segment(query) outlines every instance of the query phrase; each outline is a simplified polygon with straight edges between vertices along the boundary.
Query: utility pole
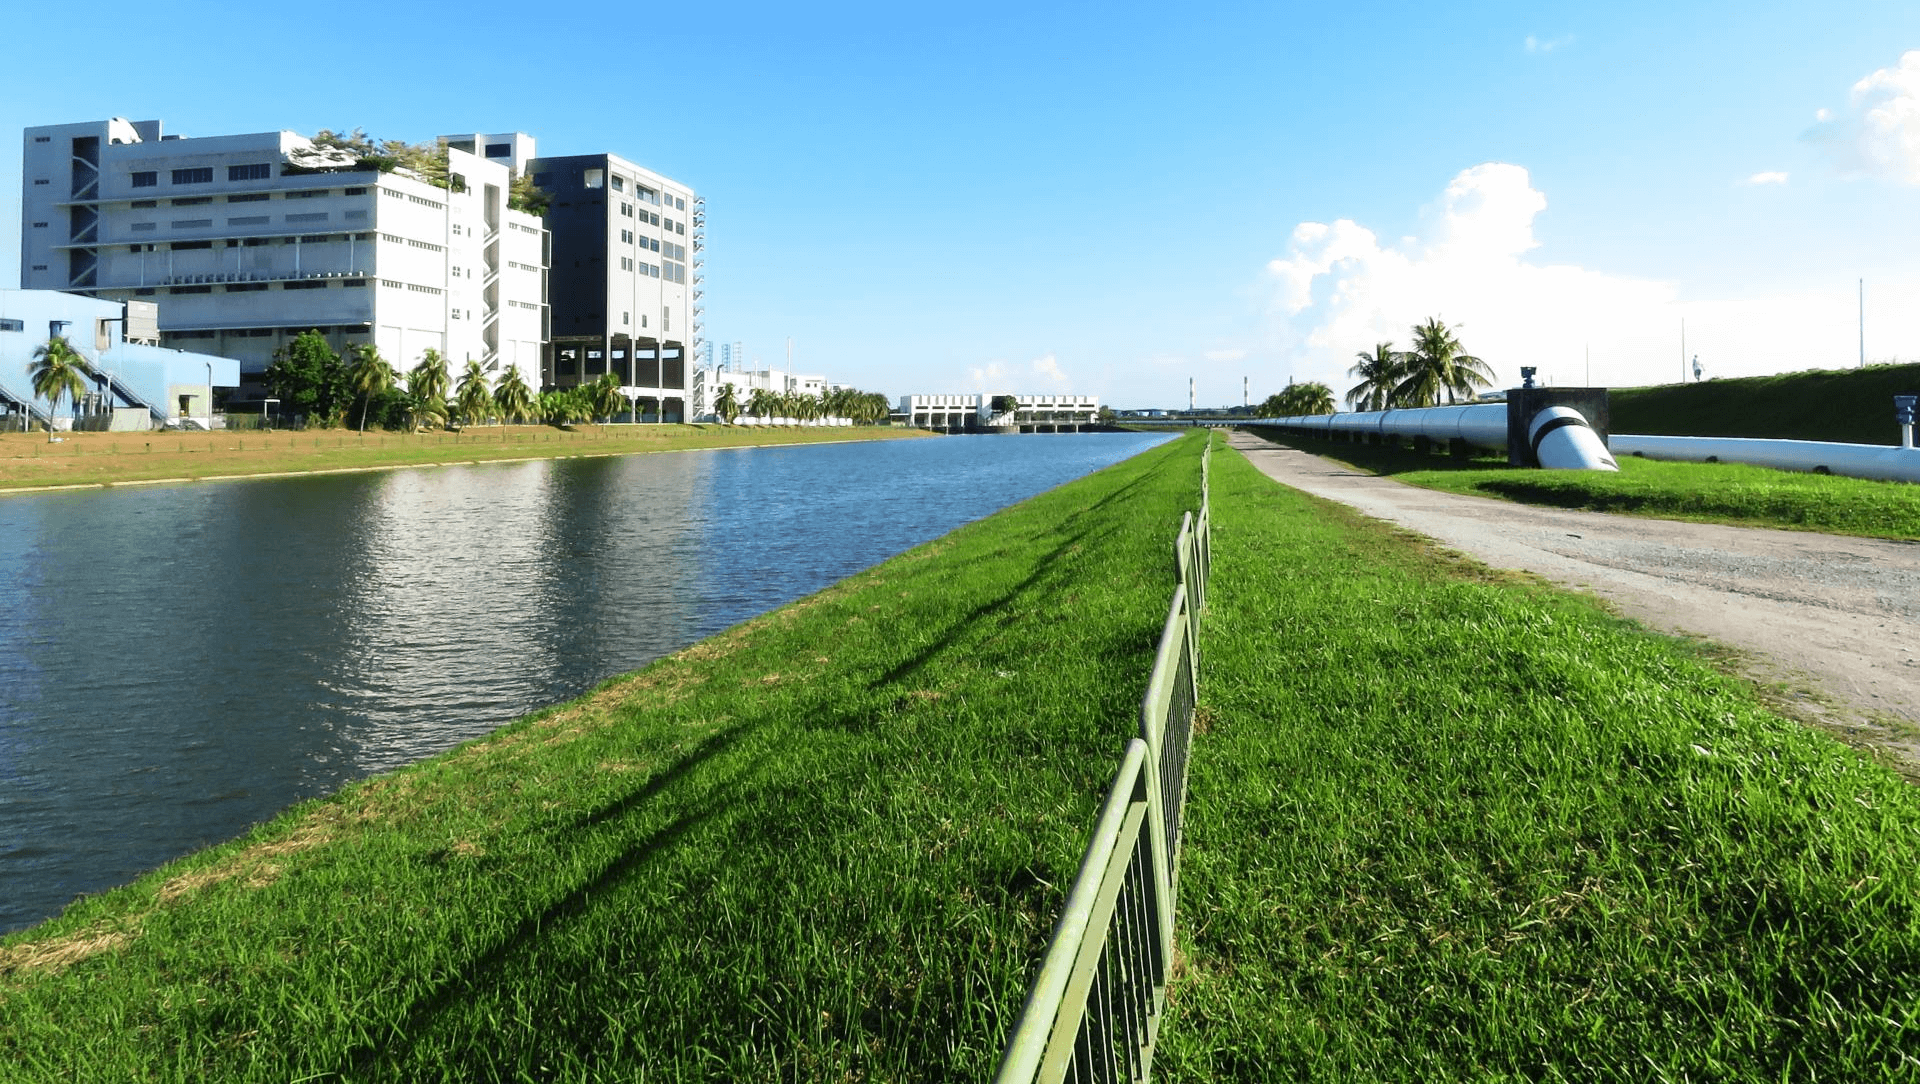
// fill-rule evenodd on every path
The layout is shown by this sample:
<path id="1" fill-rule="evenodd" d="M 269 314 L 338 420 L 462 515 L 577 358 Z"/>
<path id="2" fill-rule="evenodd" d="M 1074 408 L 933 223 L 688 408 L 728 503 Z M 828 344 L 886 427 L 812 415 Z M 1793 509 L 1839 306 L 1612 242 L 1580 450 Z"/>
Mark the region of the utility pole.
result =
<path id="1" fill-rule="evenodd" d="M 1194 384 L 1194 378 L 1190 377 L 1189 382 L 1189 415 L 1193 413 L 1195 407 Z"/>
<path id="2" fill-rule="evenodd" d="M 1247 409 L 1250 405 L 1250 401 L 1248 387 L 1248 377 L 1243 374 L 1243 410 Z"/>

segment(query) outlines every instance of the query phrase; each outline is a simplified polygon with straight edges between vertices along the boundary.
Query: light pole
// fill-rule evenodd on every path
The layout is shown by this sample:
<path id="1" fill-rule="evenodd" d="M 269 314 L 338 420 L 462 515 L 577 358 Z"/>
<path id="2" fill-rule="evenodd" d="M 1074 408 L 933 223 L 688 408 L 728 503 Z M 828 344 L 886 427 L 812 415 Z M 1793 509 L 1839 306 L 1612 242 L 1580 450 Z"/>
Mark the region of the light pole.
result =
<path id="1" fill-rule="evenodd" d="M 212 432 L 213 406 L 212 395 L 213 391 L 211 361 L 205 363 L 207 374 L 207 413 L 206 430 Z"/>
<path id="2" fill-rule="evenodd" d="M 262 430 L 270 428 L 268 420 L 269 406 L 277 406 L 281 400 L 269 397 L 262 400 Z"/>

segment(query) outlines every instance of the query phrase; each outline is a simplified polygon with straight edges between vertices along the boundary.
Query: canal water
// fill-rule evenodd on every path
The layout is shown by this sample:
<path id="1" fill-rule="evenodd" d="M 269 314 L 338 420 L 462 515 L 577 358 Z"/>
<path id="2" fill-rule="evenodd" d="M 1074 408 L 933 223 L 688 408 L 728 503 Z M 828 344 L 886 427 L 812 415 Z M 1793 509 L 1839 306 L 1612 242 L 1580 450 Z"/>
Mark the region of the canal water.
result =
<path id="1" fill-rule="evenodd" d="M 1168 440 L 1160 433 L 964 437 L 495 464 L 0 498 L 0 894 L 0 934 L 49 917 L 78 895 L 114 886 L 194 848 L 231 837 L 296 801 L 440 751 L 824 586 L 1005 506 Z"/>

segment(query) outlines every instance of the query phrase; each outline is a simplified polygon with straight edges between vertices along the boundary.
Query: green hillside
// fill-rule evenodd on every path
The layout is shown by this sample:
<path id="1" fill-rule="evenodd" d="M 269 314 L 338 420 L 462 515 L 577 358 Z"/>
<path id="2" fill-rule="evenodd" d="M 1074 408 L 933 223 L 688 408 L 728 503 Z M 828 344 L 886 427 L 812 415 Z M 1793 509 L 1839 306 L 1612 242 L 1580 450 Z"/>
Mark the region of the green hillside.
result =
<path id="1" fill-rule="evenodd" d="M 1617 389 L 1611 391 L 1611 431 L 1629 434 L 1780 438 L 1893 445 L 1899 443 L 1899 430 L 1894 420 L 1893 395 L 1920 393 L 1920 364 L 1888 364 L 1848 370 L 1813 370 L 1771 376 L 1712 380 L 1694 384 Z"/>

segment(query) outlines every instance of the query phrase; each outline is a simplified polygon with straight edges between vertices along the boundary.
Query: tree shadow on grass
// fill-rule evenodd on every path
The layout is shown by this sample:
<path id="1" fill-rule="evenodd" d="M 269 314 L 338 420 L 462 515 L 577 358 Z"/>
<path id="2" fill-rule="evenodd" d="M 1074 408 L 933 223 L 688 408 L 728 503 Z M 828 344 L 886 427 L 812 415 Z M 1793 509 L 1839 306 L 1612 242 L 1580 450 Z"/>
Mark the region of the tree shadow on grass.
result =
<path id="1" fill-rule="evenodd" d="M 567 890 L 540 909 L 526 915 L 492 945 L 424 990 L 392 1027 L 382 1033 L 386 1040 L 370 1039 L 348 1048 L 341 1056 L 339 1076 L 355 1078 L 403 1064 L 416 1039 L 454 1004 L 496 982 L 507 964 L 556 927 L 586 912 L 596 897 L 608 891 L 724 808 L 728 800 L 776 752 L 772 748 L 762 751 L 723 782 L 715 784 L 690 810 L 621 850 L 589 878 Z M 732 751 L 754 728 L 738 724 L 707 736 L 697 747 L 632 791 L 587 812 L 552 834 L 553 850 L 565 854 L 585 842 L 585 837 L 628 816 L 700 767 Z"/>

